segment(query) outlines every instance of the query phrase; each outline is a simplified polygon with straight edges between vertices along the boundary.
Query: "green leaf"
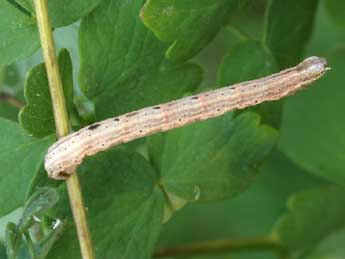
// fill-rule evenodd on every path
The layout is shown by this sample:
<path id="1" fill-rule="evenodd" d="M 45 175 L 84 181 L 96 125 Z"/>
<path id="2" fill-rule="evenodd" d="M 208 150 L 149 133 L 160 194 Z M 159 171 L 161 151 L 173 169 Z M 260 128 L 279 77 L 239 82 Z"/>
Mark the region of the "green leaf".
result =
<path id="1" fill-rule="evenodd" d="M 18 124 L 0 117 L 0 145 L 1 149 L 0 154 L 0 162 L 1 166 L 0 173 L 0 216 L 4 215 L 15 209 L 23 204 L 27 189 L 30 184 L 31 179 L 35 172 L 39 169 L 49 145 L 53 142 L 53 138 L 49 137 L 38 139 L 28 136 L 26 132 L 24 132 Z"/>
<path id="2" fill-rule="evenodd" d="M 235 0 L 219 0 L 215 1 L 201 0 L 179 0 L 175 1 L 159 0 L 148 0 L 142 10 L 140 16 L 145 25 L 153 31 L 157 37 L 163 41 L 172 43 L 166 53 L 167 59 L 176 62 L 182 62 L 194 56 L 208 44 L 222 27 L 231 13 L 240 5 L 247 1 Z"/>
<path id="3" fill-rule="evenodd" d="M 4 81 L 7 68 L 8 67 L 0 65 L 0 92 L 2 92 L 4 85 Z"/>
<path id="4" fill-rule="evenodd" d="M 4 70 L 5 70 L 4 73 L 3 83 L 7 85 L 8 86 L 14 87 L 18 85 L 20 83 L 21 77 L 19 70 L 17 65 L 13 64 L 12 65 L 6 66 Z"/>
<path id="5" fill-rule="evenodd" d="M 16 122 L 18 117 L 18 109 L 6 102 L 2 100 L 0 100 L 0 117 L 2 117 Z"/>
<path id="6" fill-rule="evenodd" d="M 274 58 L 270 52 L 261 43 L 250 40 L 249 41 L 243 42 L 237 45 L 228 52 L 224 57 L 218 71 L 218 85 L 222 86 L 226 86 L 241 82 L 255 79 L 272 74 L 278 70 L 278 67 Z M 268 102 L 245 110 L 257 111 L 261 115 L 263 123 L 266 123 L 275 127 L 275 128 L 279 128 L 281 119 L 281 102 Z"/>
<path id="7" fill-rule="evenodd" d="M 19 113 L 17 106 L 19 104 L 14 105 L 14 104 L 9 102 L 8 97 L 10 95 L 7 91 L 11 91 L 12 89 L 6 89 L 8 88 L 15 88 L 15 86 L 19 84 L 20 78 L 19 72 L 17 66 L 13 65 L 7 66 L 1 66 L 0 64 L 0 117 L 2 117 L 15 121 L 17 121 L 18 117 L 18 111 Z M 3 91 L 4 87 L 5 89 L 7 90 Z"/>
<path id="8" fill-rule="evenodd" d="M 314 18 L 316 10 L 318 4 L 318 0 L 271 0 L 268 6 L 266 16 L 266 24 L 264 42 L 271 50 L 276 57 L 280 66 L 282 67 L 286 67 L 294 65 L 299 61 L 303 52 L 304 48 L 310 37 L 313 25 Z"/>
<path id="9" fill-rule="evenodd" d="M 24 235 L 23 233 L 19 227 L 15 224 L 11 222 L 9 222 L 6 227 L 6 251 L 8 259 L 32 259 L 34 255 L 34 249 L 32 241 L 28 232 L 24 232 Z M 30 241 L 27 240 L 30 239 Z"/>
<path id="10" fill-rule="evenodd" d="M 344 228 L 337 230 L 323 240 L 313 251 L 309 252 L 307 256 L 305 256 L 305 259 L 331 259 L 344 258 L 345 256 L 345 248 L 343 244 L 344 244 L 345 240 L 345 228 Z"/>
<path id="11" fill-rule="evenodd" d="M 62 27 L 71 24 L 81 18 L 85 16 L 93 10 L 102 0 L 48 0 L 48 10 L 52 26 L 55 27 Z M 33 7 L 34 6 L 32 0 L 16 0 L 20 5 L 33 14 L 35 11 Z"/>
<path id="12" fill-rule="evenodd" d="M 2 242 L 0 240 L 0 259 L 7 259 L 6 250 L 6 249 Z"/>
<path id="13" fill-rule="evenodd" d="M 317 13 L 314 27 L 312 35 L 310 42 L 307 47 L 306 55 L 317 55 L 323 57 L 327 57 L 330 53 L 330 51 L 334 51 L 334 49 L 340 46 L 341 47 L 345 41 L 345 30 L 341 27 L 336 25 L 332 22 L 331 18 L 327 13 L 325 5 L 326 1 L 321 1 Z"/>
<path id="14" fill-rule="evenodd" d="M 7 65 L 31 55 L 40 47 L 39 42 L 38 31 L 35 20 L 34 18 L 28 16 L 19 10 L 13 5 L 7 1 L 3 0 L 0 3 L 0 64 L 4 64 Z"/>
<path id="15" fill-rule="evenodd" d="M 6 237 L 7 253 L 11 255 L 10 259 L 31 259 L 35 258 L 40 259 L 46 258 L 46 256 L 51 249 L 53 245 L 61 236 L 63 232 L 65 227 L 65 221 L 56 220 L 55 223 L 53 220 L 51 228 L 47 224 L 44 236 L 40 240 L 35 242 L 31 238 L 38 232 L 32 231 L 32 235 L 29 234 L 28 230 L 24 230 L 18 226 L 13 223 L 8 223 L 6 227 Z M 2 246 L 0 242 L 0 259 L 6 259 L 2 255 L 3 252 L 6 257 L 6 250 L 1 252 Z"/>
<path id="16" fill-rule="evenodd" d="M 345 161 L 344 157 L 345 141 L 345 137 L 343 133 L 345 130 L 345 121 L 341 119 L 343 115 L 345 92 L 343 87 L 345 63 L 345 50 L 343 49 L 329 55 L 328 62 L 330 67 L 335 68 L 326 74 L 324 78 L 315 83 L 310 89 L 299 94 L 287 100 L 282 125 L 280 144 L 281 149 L 294 161 L 311 173 L 315 174 L 330 180 L 338 184 L 345 186 L 345 176 L 344 171 Z"/>
<path id="17" fill-rule="evenodd" d="M 224 57 L 220 66 L 218 73 L 218 84 L 221 86 L 225 86 L 262 77 L 271 74 L 277 70 L 277 66 L 273 56 L 272 55 L 269 50 L 265 49 L 261 43 L 254 41 L 249 41 L 244 42 L 239 44 L 229 51 Z"/>
<path id="18" fill-rule="evenodd" d="M 6 249 L 7 255 L 9 259 L 16 259 L 21 245 L 22 243 L 22 233 L 14 223 L 10 222 L 9 222 L 6 227 L 6 235 L 5 233 L 6 239 Z"/>
<path id="19" fill-rule="evenodd" d="M 273 233 L 279 242 L 293 253 L 298 254 L 312 248 L 320 242 L 344 226 L 345 222 L 345 193 L 344 189 L 333 187 L 321 188 L 307 190 L 294 195 L 290 199 L 288 203 L 289 212 L 280 219 L 274 228 Z"/>
<path id="20" fill-rule="evenodd" d="M 345 3 L 344 1 L 330 0 L 326 0 L 328 1 L 323 1 L 323 3 L 328 14 L 334 22 L 334 23 L 343 28 L 345 27 L 345 22 L 344 18 L 345 12 Z"/>
<path id="21" fill-rule="evenodd" d="M 0 241 L 4 241 L 5 239 L 6 228 L 8 223 L 11 222 L 18 222 L 22 214 L 22 207 L 18 207 L 18 208 L 14 210 L 7 214 L 0 217 Z"/>
<path id="22" fill-rule="evenodd" d="M 65 228 L 65 222 L 57 220 L 58 221 L 54 222 L 53 229 L 48 235 L 43 238 L 35 248 L 35 254 L 37 254 L 39 259 L 41 259 L 46 258 L 48 254 L 51 250 L 53 246 L 61 237 L 64 232 Z"/>
<path id="23" fill-rule="evenodd" d="M 19 116 L 19 120 L 22 127 L 29 133 L 37 137 L 43 137 L 55 132 L 55 124 L 50 92 L 48 80 L 44 63 L 43 63 L 31 69 L 27 78 L 25 88 L 25 96 L 27 103 L 27 105 L 21 109 Z M 73 105 L 73 88 L 72 65 L 69 53 L 65 48 L 60 53 L 58 61 L 65 95 L 67 108 L 70 113 Z"/>
<path id="24" fill-rule="evenodd" d="M 48 0 L 49 13 L 53 27 L 59 27 L 66 26 L 72 23 L 85 16 L 93 10 L 102 0 Z"/>
<path id="25" fill-rule="evenodd" d="M 269 159 L 267 159 L 261 168 L 258 177 L 249 189 L 233 199 L 216 202 L 196 203 L 191 203 L 174 216 L 173 220 L 169 221 L 162 230 L 157 247 L 169 247 L 177 245 L 183 245 L 208 239 L 210 240 L 217 239 L 230 238 L 239 239 L 248 237 L 261 236 L 266 233 L 270 233 L 272 226 L 280 215 L 286 211 L 286 201 L 289 196 L 298 191 L 308 188 L 319 186 L 324 183 L 314 176 L 303 171 L 288 159 L 281 153 L 275 149 Z M 249 259 L 279 259 L 278 255 L 268 255 L 256 250 L 244 251 L 237 253 L 231 250 L 226 259 L 234 258 Z M 206 258 L 219 259 L 215 255 Z M 200 227 L 201 225 L 210 227 Z"/>
<path id="26" fill-rule="evenodd" d="M 26 11 L 30 12 L 34 12 L 34 6 L 32 0 L 15 0 L 15 4 L 16 3 L 21 7 L 25 9 Z M 14 0 L 9 0 L 12 1 L 14 2 Z"/>
<path id="27" fill-rule="evenodd" d="M 189 201 L 222 199 L 234 196 L 236 194 L 245 190 L 253 181 L 256 175 L 258 165 L 264 160 L 274 145 L 277 135 L 276 130 L 264 125 L 260 125 L 260 118 L 254 113 L 246 113 L 234 118 L 231 114 L 171 131 L 165 135 L 164 142 L 161 146 L 161 157 L 156 159 L 161 174 L 160 184 L 164 186 L 167 192 L 173 195 Z M 155 141 L 156 136 L 152 136 L 149 141 Z"/>
<path id="28" fill-rule="evenodd" d="M 146 160 L 137 154 L 116 150 L 111 150 L 87 159 L 79 169 L 85 203 L 88 208 L 88 218 L 96 253 L 96 258 L 104 258 L 149 259 L 159 233 L 162 220 L 163 205 L 164 201 L 162 195 L 156 185 L 157 177 L 155 172 Z M 80 258 L 77 236 L 73 227 L 67 230 L 60 240 L 46 258 L 71 258 L 75 259 Z M 60 217 L 66 215 L 66 208 L 70 208 L 66 193 L 62 198 L 61 208 L 55 212 Z"/>
<path id="29" fill-rule="evenodd" d="M 157 40 L 153 34 L 143 25 L 138 17 L 143 1 L 108 0 L 103 2 L 96 10 L 82 20 L 80 31 L 80 51 L 81 61 L 80 82 L 81 88 L 85 95 L 95 102 L 96 119 L 101 119 L 116 115 L 136 109 L 178 98 L 186 91 L 191 91 L 197 86 L 201 79 L 201 72 L 199 66 L 188 64 L 175 66 L 164 61 L 164 53 L 166 45 Z"/>
<path id="30" fill-rule="evenodd" d="M 151 73 L 138 80 L 122 84 L 116 85 L 116 91 L 110 91 L 110 89 L 103 94 L 96 98 L 95 102 L 97 118 L 104 119 L 116 115 L 118 115 L 145 107 L 173 100 L 183 96 L 183 94 L 194 89 L 199 83 L 201 79 L 201 70 L 198 66 L 191 64 L 186 64 L 177 68 L 171 67 L 161 67 L 159 72 L 156 74 Z"/>
<path id="31" fill-rule="evenodd" d="M 22 216 L 19 223 L 19 227 L 24 231 L 31 227 L 35 220 L 34 217 L 39 218 L 49 209 L 53 207 L 57 202 L 59 198 L 57 190 L 54 188 L 44 187 L 46 188 L 40 188 L 33 194 L 31 196 L 26 203 L 23 212 Z"/>
<path id="32" fill-rule="evenodd" d="M 50 187 L 52 188 L 56 188 L 60 185 L 65 184 L 61 181 L 57 181 L 53 179 L 48 177 L 47 173 L 44 166 L 43 162 L 32 178 L 29 186 L 27 191 L 25 199 L 27 200 L 38 190 L 42 188 Z"/>

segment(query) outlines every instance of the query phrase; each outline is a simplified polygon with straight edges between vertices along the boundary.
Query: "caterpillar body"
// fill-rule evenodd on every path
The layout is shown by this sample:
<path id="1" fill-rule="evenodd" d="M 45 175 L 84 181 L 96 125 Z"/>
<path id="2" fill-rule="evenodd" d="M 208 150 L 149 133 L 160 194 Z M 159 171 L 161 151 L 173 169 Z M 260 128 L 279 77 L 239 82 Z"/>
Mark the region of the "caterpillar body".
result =
<path id="1" fill-rule="evenodd" d="M 218 116 L 230 111 L 237 109 L 241 109 L 267 101 L 277 100 L 283 97 L 293 94 L 297 91 L 304 88 L 319 78 L 328 70 L 326 60 L 318 57 L 311 57 L 306 59 L 301 63 L 296 66 L 266 77 L 202 93 L 163 104 L 145 108 L 116 117 L 104 120 L 93 124 L 62 138 L 50 147 L 45 158 L 45 167 L 50 177 L 56 179 L 65 179 L 72 173 L 76 171 L 78 165 L 82 163 L 83 159 L 87 156 L 91 156 L 99 152 L 123 143 L 159 132 L 163 132 L 195 122 Z"/>

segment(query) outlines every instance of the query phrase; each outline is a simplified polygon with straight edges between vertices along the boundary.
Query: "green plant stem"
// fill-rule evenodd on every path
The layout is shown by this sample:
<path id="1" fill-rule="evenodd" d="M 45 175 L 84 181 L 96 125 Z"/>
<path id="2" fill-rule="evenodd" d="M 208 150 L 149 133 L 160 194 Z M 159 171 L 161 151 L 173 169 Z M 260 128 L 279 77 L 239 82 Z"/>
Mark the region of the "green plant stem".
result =
<path id="1" fill-rule="evenodd" d="M 57 136 L 59 138 L 66 135 L 70 132 L 70 128 L 68 115 L 65 103 L 65 99 L 56 54 L 51 25 L 50 24 L 48 13 L 47 0 L 34 0 L 37 22 L 39 30 L 43 55 L 45 62 L 51 95 L 54 114 Z M 94 253 L 86 217 L 81 190 L 77 174 L 73 173 L 66 181 L 67 188 L 71 206 L 77 231 L 82 255 L 84 259 L 94 259 Z"/>
<path id="2" fill-rule="evenodd" d="M 260 237 L 257 237 L 238 239 L 207 241 L 199 242 L 191 244 L 178 246 L 169 248 L 162 248 L 157 250 L 154 255 L 154 258 L 176 257 L 179 256 L 193 256 L 211 254 L 216 254 L 229 252 L 255 250 L 274 250 L 279 253 L 282 257 L 286 254 L 276 241 L 272 237 L 268 236 L 264 236 Z"/>

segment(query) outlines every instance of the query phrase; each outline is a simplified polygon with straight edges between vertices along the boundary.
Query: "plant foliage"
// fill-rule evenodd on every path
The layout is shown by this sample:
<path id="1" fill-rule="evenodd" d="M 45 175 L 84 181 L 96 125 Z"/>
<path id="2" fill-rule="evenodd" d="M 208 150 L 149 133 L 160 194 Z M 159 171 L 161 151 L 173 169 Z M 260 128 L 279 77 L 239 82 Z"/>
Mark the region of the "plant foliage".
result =
<path id="1" fill-rule="evenodd" d="M 317 55 L 326 57 L 332 70 L 308 90 L 283 100 L 265 104 L 119 146 L 86 159 L 78 169 L 97 258 L 150 259 L 158 247 L 179 245 L 202 240 L 261 237 L 274 243 L 263 251 L 248 244 L 235 253 L 231 250 L 201 258 L 236 259 L 259 258 L 345 258 L 345 199 L 345 147 L 343 111 L 345 107 L 344 73 L 345 65 L 345 32 L 344 3 L 339 0 L 213 0 L 49 0 L 49 13 L 56 40 L 63 43 L 78 37 L 72 46 L 62 45 L 59 54 L 59 68 L 62 78 L 67 108 L 73 128 L 78 129 L 90 123 L 152 105 L 162 103 L 211 88 L 215 88 L 265 76 L 295 64 L 306 56 Z M 44 154 L 55 139 L 54 117 L 45 67 L 36 51 L 40 48 L 39 34 L 32 0 L 0 0 L 0 259 L 49 258 L 77 259 L 81 257 L 65 184 L 49 180 L 43 167 Z"/>

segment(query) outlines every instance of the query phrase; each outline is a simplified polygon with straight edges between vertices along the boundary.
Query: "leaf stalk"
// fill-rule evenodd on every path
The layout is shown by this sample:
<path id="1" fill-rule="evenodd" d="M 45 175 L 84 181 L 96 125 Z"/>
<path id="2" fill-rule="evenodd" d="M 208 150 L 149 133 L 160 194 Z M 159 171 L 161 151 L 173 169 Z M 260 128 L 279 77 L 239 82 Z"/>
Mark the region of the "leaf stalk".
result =
<path id="1" fill-rule="evenodd" d="M 197 256 L 211 254 L 220 254 L 224 253 L 244 251 L 263 250 L 273 250 L 277 252 L 282 258 L 286 258 L 286 252 L 272 236 L 257 236 L 259 237 L 254 237 L 238 239 L 217 240 L 211 241 L 206 241 L 198 242 L 190 244 L 177 246 L 176 247 L 162 248 L 158 249 L 154 254 L 153 258 L 164 258 L 168 257 L 189 256 Z"/>

